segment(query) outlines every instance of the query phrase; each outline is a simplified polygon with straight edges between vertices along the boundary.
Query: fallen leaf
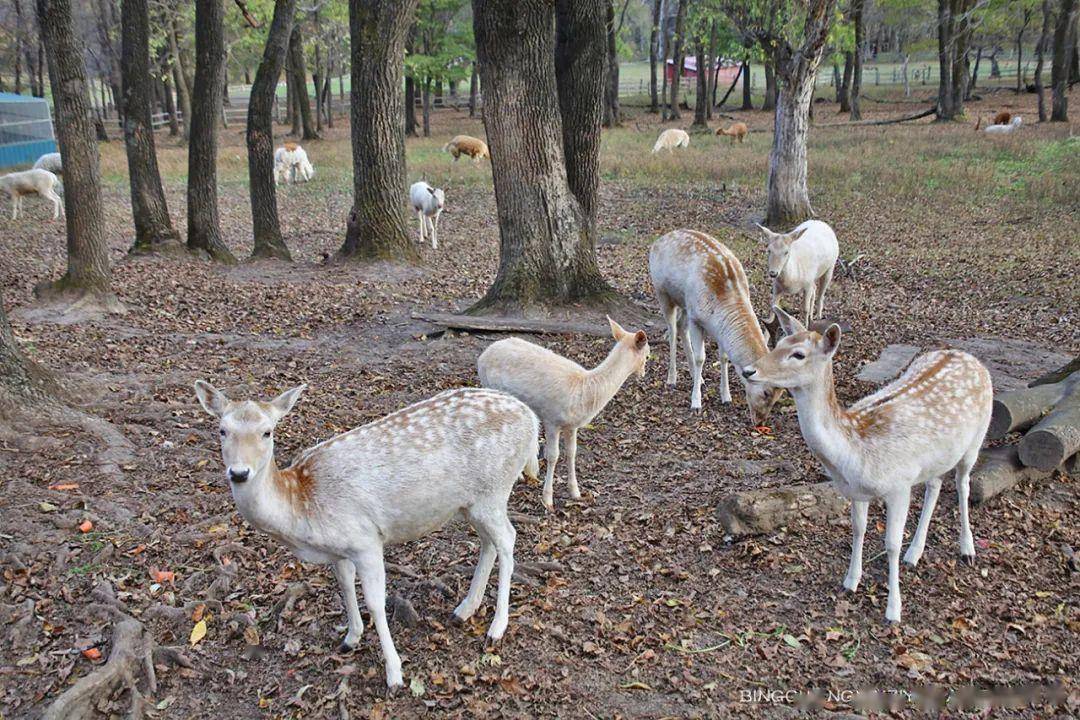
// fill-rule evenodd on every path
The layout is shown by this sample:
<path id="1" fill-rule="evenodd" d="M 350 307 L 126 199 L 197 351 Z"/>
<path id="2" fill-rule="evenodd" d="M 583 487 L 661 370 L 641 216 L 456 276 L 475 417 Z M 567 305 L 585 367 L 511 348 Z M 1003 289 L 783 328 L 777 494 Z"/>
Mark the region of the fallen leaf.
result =
<path id="1" fill-rule="evenodd" d="M 206 607 L 206 603 L 200 603 L 195 606 L 192 612 L 191 620 L 194 622 L 198 622 L 203 619 L 205 613 Z"/>
<path id="2" fill-rule="evenodd" d="M 78 527 L 79 531 L 83 533 L 89 533 L 93 528 L 93 523 L 88 519 L 82 522 Z"/>
<path id="3" fill-rule="evenodd" d="M 161 584 L 174 582 L 175 578 L 175 574 L 173 571 L 163 570 L 159 570 L 155 568 L 151 568 L 150 573 L 151 578 L 156 582 Z"/>
<path id="4" fill-rule="evenodd" d="M 65 491 L 74 490 L 79 488 L 79 483 L 59 483 L 57 484 L 49 485 L 48 489 L 52 490 L 61 491 Z"/>
<path id="5" fill-rule="evenodd" d="M 618 686 L 622 689 L 630 689 L 645 690 L 650 691 L 653 689 L 648 685 L 639 681 L 635 681 L 627 683 Z"/>
<path id="6" fill-rule="evenodd" d="M 793 648 L 797 649 L 801 648 L 801 644 L 799 640 L 794 636 L 790 634 L 783 634 L 783 641 L 788 645 Z"/>
<path id="7" fill-rule="evenodd" d="M 207 625 L 205 620 L 199 620 L 192 628 L 189 639 L 191 646 L 195 646 L 199 642 L 207 635 Z"/>
<path id="8" fill-rule="evenodd" d="M 89 660 L 94 661 L 98 660 L 102 657 L 102 653 L 99 649 L 95 647 L 84 649 L 81 653 L 83 657 Z"/>
<path id="9" fill-rule="evenodd" d="M 258 629 L 253 625 L 248 625 L 245 629 L 243 634 L 245 641 L 248 645 L 260 645 L 260 635 Z"/>

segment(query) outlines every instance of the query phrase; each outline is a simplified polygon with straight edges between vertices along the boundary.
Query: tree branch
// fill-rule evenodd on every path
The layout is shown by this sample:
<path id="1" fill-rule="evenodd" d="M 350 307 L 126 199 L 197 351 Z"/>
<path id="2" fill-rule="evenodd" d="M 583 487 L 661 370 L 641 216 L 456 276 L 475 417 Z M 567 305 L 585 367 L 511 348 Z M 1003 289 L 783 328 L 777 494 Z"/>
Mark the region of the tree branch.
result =
<path id="1" fill-rule="evenodd" d="M 251 14 L 247 8 L 245 0 L 234 0 L 243 17 L 250 27 L 254 29 L 260 29 L 264 26 L 256 20 Z"/>

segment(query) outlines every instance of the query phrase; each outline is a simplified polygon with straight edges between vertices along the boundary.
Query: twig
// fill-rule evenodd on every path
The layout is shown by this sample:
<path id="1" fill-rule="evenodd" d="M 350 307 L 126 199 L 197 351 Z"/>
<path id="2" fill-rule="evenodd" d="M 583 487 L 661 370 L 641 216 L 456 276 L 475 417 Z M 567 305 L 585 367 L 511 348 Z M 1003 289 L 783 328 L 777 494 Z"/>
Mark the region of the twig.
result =
<path id="1" fill-rule="evenodd" d="M 245 0 L 234 0 L 242 15 L 251 28 L 256 29 L 260 29 L 264 26 L 256 20 L 251 14 L 247 8 Z"/>

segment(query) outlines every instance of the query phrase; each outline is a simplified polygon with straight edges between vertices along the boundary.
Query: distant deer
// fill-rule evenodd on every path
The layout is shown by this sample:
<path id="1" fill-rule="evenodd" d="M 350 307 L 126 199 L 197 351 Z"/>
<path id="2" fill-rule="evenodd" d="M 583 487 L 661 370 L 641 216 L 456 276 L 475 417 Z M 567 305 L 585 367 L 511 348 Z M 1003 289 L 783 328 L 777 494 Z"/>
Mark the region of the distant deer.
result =
<path id="1" fill-rule="evenodd" d="M 442 148 L 444 152 L 448 152 L 453 156 L 455 163 L 461 155 L 466 155 L 472 158 L 475 164 L 485 158 L 490 160 L 490 152 L 488 146 L 484 141 L 474 137 L 465 135 L 458 135 L 453 138 Z"/>
<path id="2" fill-rule="evenodd" d="M 740 370 L 767 353 L 767 343 L 751 304 L 747 279 L 741 263 L 735 255 L 717 239 L 696 230 L 683 229 L 670 232 L 654 242 L 649 253 L 649 270 L 654 290 L 669 329 L 669 363 L 667 384 L 675 386 L 677 378 L 677 338 L 682 331 L 693 378 L 691 409 L 700 409 L 702 402 L 702 374 L 705 361 L 705 341 L 709 336 L 719 344 L 722 365 L 721 402 L 730 403 L 728 359 Z M 759 425 L 766 420 L 782 391 L 759 383 L 748 383 L 738 374 L 745 388 L 752 424 Z"/>
<path id="3" fill-rule="evenodd" d="M 731 143 L 734 143 L 736 139 L 741 143 L 745 140 L 749 132 L 747 125 L 741 122 L 734 122 L 726 128 L 718 128 L 715 134 L 718 136 L 727 136 L 731 138 Z"/>
<path id="4" fill-rule="evenodd" d="M 670 152 L 677 148 L 688 148 L 690 141 L 690 137 L 688 133 L 682 129 L 670 128 L 663 131 L 659 136 L 652 150 L 653 155 L 665 149 Z"/>
<path id="5" fill-rule="evenodd" d="M 295 387 L 269 402 L 233 401 L 201 379 L 194 388 L 205 411 L 220 419 L 221 450 L 232 494 L 240 513 L 249 523 L 284 543 L 306 562 L 331 564 L 342 592 L 349 625 L 342 647 L 352 650 L 364 631 L 355 593 L 355 577 L 359 570 L 364 597 L 380 640 L 389 688 L 403 685 L 401 663 L 387 625 L 383 547 L 418 538 L 438 529 L 460 512 L 480 534 L 480 555 L 467 596 L 453 612 L 457 620 L 468 620 L 479 608 L 496 556 L 499 562 L 498 594 L 494 617 L 487 633 L 492 641 L 502 638 L 507 626 L 515 531 L 507 515 L 507 501 L 516 480 L 523 471 L 534 479 L 538 473 L 538 418 L 521 401 L 500 392 L 473 388 L 450 390 L 330 439 L 302 452 L 291 467 L 279 471 L 274 459 L 274 428 L 292 407 L 306 386 Z"/>
<path id="6" fill-rule="evenodd" d="M 581 498 L 576 475 L 577 431 L 591 422 L 604 408 L 632 373 L 643 377 L 650 350 L 644 331 L 628 332 L 608 317 L 616 343 L 602 363 L 590 370 L 547 349 L 518 338 L 509 338 L 492 343 L 478 358 L 478 373 L 483 386 L 508 392 L 523 401 L 540 417 L 545 429 L 545 456 L 547 465 L 542 494 L 543 503 L 549 510 L 553 508 L 553 477 L 559 454 L 560 436 L 565 440 L 568 466 L 568 485 L 571 498 Z"/>
<path id="7" fill-rule="evenodd" d="M 819 220 L 807 220 L 787 234 L 776 233 L 761 225 L 757 225 L 768 253 L 768 273 L 772 283 L 772 305 L 779 304 L 779 298 L 786 294 L 803 295 L 805 325 L 822 316 L 825 294 L 831 282 L 839 251 L 836 235 L 829 225 Z"/>
<path id="8" fill-rule="evenodd" d="M 841 494 L 852 500 L 853 551 L 843 587 L 856 591 L 862 574 L 862 549 L 870 500 L 883 497 L 886 507 L 886 546 L 889 568 L 889 587 L 886 620 L 899 623 L 901 616 L 899 577 L 900 550 L 913 487 L 925 482 L 924 500 L 919 523 L 903 561 L 914 567 L 923 554 L 928 528 L 941 486 L 941 475 L 955 468 L 960 514 L 960 554 L 968 563 L 974 561 L 975 549 L 968 516 L 969 473 L 977 457 L 990 422 L 993 394 L 989 371 L 975 357 L 957 350 L 934 351 L 916 358 L 901 377 L 845 410 L 838 402 L 833 380 L 833 358 L 841 339 L 841 328 L 833 323 L 821 334 L 810 330 L 776 306 L 773 310 L 787 334 L 771 352 L 743 369 L 746 379 L 788 389 L 795 399 L 800 427 L 805 441 Z"/>

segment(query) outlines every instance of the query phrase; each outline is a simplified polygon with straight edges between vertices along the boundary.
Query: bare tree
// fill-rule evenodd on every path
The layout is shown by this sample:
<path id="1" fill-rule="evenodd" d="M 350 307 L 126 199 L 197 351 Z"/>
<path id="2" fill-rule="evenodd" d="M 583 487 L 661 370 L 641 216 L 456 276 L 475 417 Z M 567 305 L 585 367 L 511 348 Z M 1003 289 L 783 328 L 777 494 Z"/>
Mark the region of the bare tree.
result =
<path id="1" fill-rule="evenodd" d="M 352 60 L 351 91 L 351 134 L 353 158 L 354 203 L 348 219 L 346 236 L 338 256 L 370 258 L 413 258 L 416 251 L 406 232 L 403 200 L 406 188 L 404 140 L 403 76 L 404 46 L 418 0 L 349 0 Z"/>
<path id="2" fill-rule="evenodd" d="M 66 274 L 53 284 L 38 287 L 40 295 L 74 295 L 77 301 L 99 305 L 110 311 L 121 311 L 118 301 L 110 294 L 111 268 L 104 233 L 104 215 L 100 181 L 99 158 L 90 117 L 83 59 L 85 50 L 75 34 L 71 0 L 37 0 L 38 22 L 47 51 L 50 80 L 55 106 L 57 136 L 65 168 L 65 204 L 68 253 Z"/>
<path id="3" fill-rule="evenodd" d="M 1050 119 L 1053 122 L 1067 122 L 1068 91 L 1071 57 L 1074 43 L 1075 25 L 1078 7 L 1077 0 L 1061 0 L 1054 33 L 1052 66 L 1051 70 L 1052 108 Z"/>
<path id="4" fill-rule="evenodd" d="M 183 250 L 179 235 L 173 227 L 168 210 L 158 167 L 151 115 L 151 106 L 149 46 L 149 25 L 147 0 L 122 0 L 122 114 L 128 165 L 133 217 L 136 235 L 132 250 L 136 252 L 170 251 Z"/>
<path id="5" fill-rule="evenodd" d="M 855 45 L 852 57 L 852 71 L 849 95 L 850 109 L 850 120 L 855 121 L 861 120 L 860 98 L 861 90 L 865 30 L 864 15 L 864 0 L 852 0 L 851 7 L 851 17 L 855 36 L 854 40 Z"/>
<path id="6" fill-rule="evenodd" d="M 225 80 L 225 51 L 223 25 L 224 8 L 222 0 L 196 0 L 195 25 L 196 56 L 194 86 L 201 90 L 192 99 L 192 115 L 190 125 L 188 172 L 188 249 L 222 262 L 236 262 L 235 258 L 223 241 L 220 228 L 217 189 L 217 168 L 218 124 L 222 113 L 223 91 Z"/>
<path id="7" fill-rule="evenodd" d="M 661 13 L 663 0 L 653 0 L 652 13 L 652 23 L 650 33 L 650 112 L 659 112 L 659 105 L 657 71 L 660 37 Z"/>
<path id="8" fill-rule="evenodd" d="M 1051 29 L 1053 25 L 1053 12 L 1050 0 L 1042 0 L 1042 13 L 1043 19 L 1040 36 L 1036 48 L 1037 61 L 1034 76 L 1034 82 L 1037 96 L 1039 121 L 1044 122 L 1048 120 L 1045 93 L 1043 82 L 1043 76 L 1046 52 L 1051 39 Z"/>
<path id="9" fill-rule="evenodd" d="M 559 5 L 561 20 L 575 25 L 558 29 L 565 43 L 576 37 L 594 47 L 576 48 L 573 58 L 565 53 L 557 58 L 563 77 L 582 59 L 604 57 L 603 0 L 523 0 L 473 0 L 473 18 L 480 74 L 484 89 L 483 115 L 490 145 L 500 231 L 500 264 L 493 286 L 470 311 L 519 310 L 529 306 L 599 300 L 611 292 L 599 272 L 588 219 L 567 177 L 561 104 L 572 104 L 569 122 L 579 128 L 599 131 L 602 66 L 594 64 L 583 79 L 574 73 L 573 81 L 587 84 L 556 88 L 552 5 Z M 574 188 L 590 203 L 595 196 L 594 180 L 579 169 Z M 592 169 L 595 144 L 590 133 L 574 161 Z M 529 88 L 530 102 L 521 102 L 522 88 Z"/>
<path id="10" fill-rule="evenodd" d="M 256 73 L 249 100 L 246 135 L 248 155 L 249 178 L 254 238 L 253 257 L 273 257 L 291 261 L 291 255 L 281 233 L 273 174 L 273 143 L 272 110 L 277 84 L 289 45 L 296 4 L 296 0 L 276 0 L 272 19 L 262 59 Z"/>

